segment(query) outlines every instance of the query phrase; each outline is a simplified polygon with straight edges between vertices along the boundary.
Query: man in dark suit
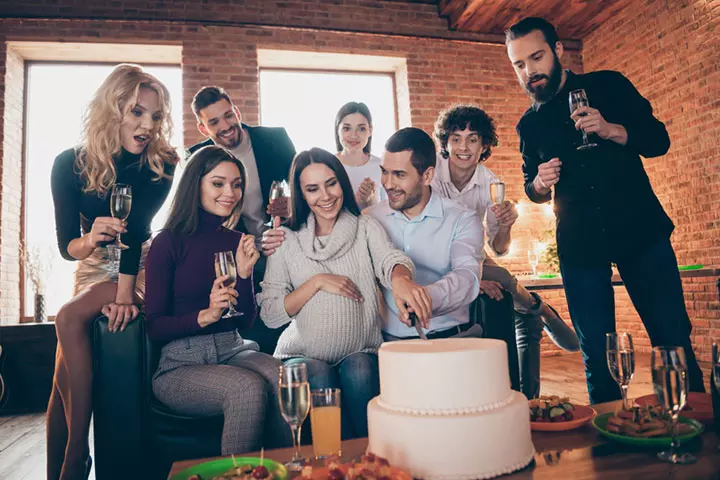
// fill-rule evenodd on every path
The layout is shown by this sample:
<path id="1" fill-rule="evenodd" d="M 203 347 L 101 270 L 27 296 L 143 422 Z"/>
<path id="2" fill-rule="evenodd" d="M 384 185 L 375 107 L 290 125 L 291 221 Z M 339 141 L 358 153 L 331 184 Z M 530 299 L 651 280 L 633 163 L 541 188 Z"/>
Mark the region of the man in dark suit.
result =
<path id="1" fill-rule="evenodd" d="M 242 218 L 242 225 L 238 227 L 260 239 L 264 232 L 265 210 L 271 185 L 274 180 L 287 180 L 290 165 L 295 154 L 295 149 L 284 128 L 249 126 L 243 123 L 240 111 L 232 102 L 226 91 L 220 87 L 206 86 L 199 90 L 194 97 L 192 105 L 198 124 L 198 130 L 208 138 L 203 142 L 191 146 L 188 150 L 190 154 L 202 147 L 215 144 L 224 147 L 233 153 L 245 166 L 248 176 Z"/>
<path id="2" fill-rule="evenodd" d="M 282 242 L 282 232 L 278 230 L 268 230 L 265 226 L 269 192 L 273 181 L 287 180 L 290 166 L 295 154 L 295 148 L 285 129 L 247 125 L 243 123 L 240 111 L 223 88 L 215 86 L 205 86 L 195 94 L 192 104 L 192 108 L 197 120 L 198 130 L 208 138 L 204 141 L 187 148 L 190 154 L 207 145 L 219 145 L 231 151 L 245 166 L 247 177 L 241 221 L 236 228 L 262 239 L 261 246 L 266 256 L 274 252 L 273 246 Z M 272 354 L 279 332 L 268 329 L 261 321 L 256 321 L 248 336 L 259 343 L 262 351 Z M 271 214 L 276 215 L 287 216 L 287 202 L 274 202 Z M 254 276 L 256 287 L 263 278 L 265 262 L 260 260 L 256 265 Z"/>

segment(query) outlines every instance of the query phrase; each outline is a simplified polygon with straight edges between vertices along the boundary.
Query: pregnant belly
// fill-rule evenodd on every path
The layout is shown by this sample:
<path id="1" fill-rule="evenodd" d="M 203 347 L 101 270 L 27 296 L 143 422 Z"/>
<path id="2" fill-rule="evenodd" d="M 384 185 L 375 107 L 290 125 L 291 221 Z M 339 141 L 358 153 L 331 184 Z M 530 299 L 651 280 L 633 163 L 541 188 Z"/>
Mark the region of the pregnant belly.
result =
<path id="1" fill-rule="evenodd" d="M 369 327 L 372 322 L 365 318 L 367 307 L 376 309 L 376 302 L 372 299 L 358 302 L 345 297 L 324 292 L 319 292 L 304 306 L 302 314 L 297 318 L 297 327 L 300 334 L 304 336 L 307 334 L 318 335 L 325 339 L 332 339 L 338 336 L 346 336 L 362 337 L 362 331 Z"/>

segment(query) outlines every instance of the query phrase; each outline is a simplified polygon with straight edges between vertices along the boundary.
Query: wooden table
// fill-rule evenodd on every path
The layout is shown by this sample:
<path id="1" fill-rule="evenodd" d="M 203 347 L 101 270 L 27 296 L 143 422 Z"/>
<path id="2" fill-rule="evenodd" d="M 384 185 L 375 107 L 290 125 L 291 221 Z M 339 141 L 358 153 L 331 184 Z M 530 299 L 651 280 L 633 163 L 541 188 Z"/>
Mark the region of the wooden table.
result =
<path id="1" fill-rule="evenodd" d="M 533 432 L 532 437 L 536 450 L 535 461 L 528 468 L 502 479 L 606 479 L 617 480 L 627 478 L 717 478 L 720 467 L 720 453 L 718 449 L 718 439 L 708 426 L 703 434 L 683 447 L 683 451 L 693 452 L 699 460 L 693 465 L 673 465 L 659 461 L 655 456 L 658 450 L 639 448 L 610 441 L 598 434 L 590 424 L 579 429 L 567 432 Z M 367 439 L 356 439 L 343 442 L 343 462 L 363 455 L 367 446 Z M 265 457 L 284 462 L 292 458 L 292 448 L 265 451 Z M 174 462 L 169 477 L 189 467 L 211 459 Z M 600 414 L 613 411 L 618 402 L 612 402 L 592 406 Z M 309 459 L 312 455 L 312 446 L 304 446 L 301 453 Z M 259 451 L 248 455 L 259 457 Z"/>

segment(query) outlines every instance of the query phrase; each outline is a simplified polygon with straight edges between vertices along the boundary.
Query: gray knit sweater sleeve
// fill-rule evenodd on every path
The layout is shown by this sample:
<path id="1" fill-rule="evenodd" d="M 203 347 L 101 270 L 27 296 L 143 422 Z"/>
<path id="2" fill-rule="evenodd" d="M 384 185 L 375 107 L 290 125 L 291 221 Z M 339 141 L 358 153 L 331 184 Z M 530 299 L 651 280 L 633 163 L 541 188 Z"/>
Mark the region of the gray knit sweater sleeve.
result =
<path id="1" fill-rule="evenodd" d="M 411 259 L 401 251 L 395 248 L 381 224 L 374 218 L 368 215 L 361 215 L 360 220 L 361 224 L 365 224 L 361 231 L 365 230 L 367 237 L 367 243 L 376 276 L 384 287 L 388 289 L 392 289 L 391 280 L 391 275 L 393 268 L 397 265 L 403 265 L 407 267 L 414 277 L 415 273 L 415 267 Z"/>
<path id="2" fill-rule="evenodd" d="M 288 259 L 286 258 L 288 250 L 288 240 L 294 240 L 294 232 L 284 228 L 286 240 L 267 260 L 265 275 L 261 284 L 262 290 L 257 296 L 257 302 L 262 308 L 261 314 L 263 322 L 270 328 L 279 328 L 292 321 L 285 308 L 284 303 L 285 297 L 295 289 L 288 268 Z"/>

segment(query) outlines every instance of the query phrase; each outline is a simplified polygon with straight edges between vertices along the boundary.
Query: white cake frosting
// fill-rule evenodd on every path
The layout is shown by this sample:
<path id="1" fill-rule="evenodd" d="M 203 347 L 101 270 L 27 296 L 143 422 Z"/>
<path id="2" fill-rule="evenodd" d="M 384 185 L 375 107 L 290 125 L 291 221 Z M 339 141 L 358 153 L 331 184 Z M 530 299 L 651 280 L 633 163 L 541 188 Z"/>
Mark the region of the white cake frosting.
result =
<path id="1" fill-rule="evenodd" d="M 531 462 L 535 452 L 531 439 L 527 399 L 520 392 L 510 391 L 506 347 L 503 341 L 486 339 L 445 339 L 426 341 L 416 340 L 385 343 L 379 350 L 381 394 L 368 404 L 369 451 L 388 459 L 390 464 L 406 470 L 415 478 L 453 480 L 492 478 L 521 469 Z"/>
<path id="2" fill-rule="evenodd" d="M 489 407 L 500 406 L 508 402 L 511 391 L 507 363 L 507 346 L 500 340 L 469 338 L 426 340 L 417 340 L 386 342 L 379 351 L 379 361 L 381 396 L 381 403 L 388 408 L 421 414 L 429 414 L 442 411 L 449 413 L 465 411 L 478 411 Z"/>

